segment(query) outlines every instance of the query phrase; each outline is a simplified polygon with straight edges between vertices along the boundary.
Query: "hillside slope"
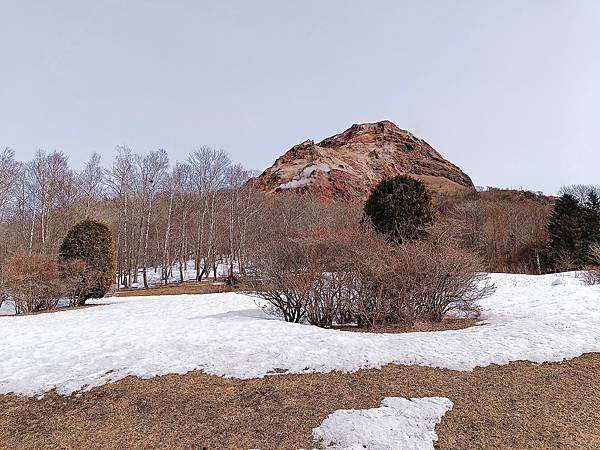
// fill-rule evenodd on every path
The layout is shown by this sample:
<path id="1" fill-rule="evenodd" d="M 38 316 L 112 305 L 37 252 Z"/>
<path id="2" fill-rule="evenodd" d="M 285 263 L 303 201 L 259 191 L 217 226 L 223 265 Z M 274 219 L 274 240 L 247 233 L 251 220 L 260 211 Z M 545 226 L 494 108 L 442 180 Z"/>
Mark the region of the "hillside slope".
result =
<path id="1" fill-rule="evenodd" d="M 433 191 L 444 191 L 466 189 L 473 189 L 473 182 L 460 168 L 445 159 L 425 141 L 398 127 L 388 120 L 374 123 L 356 124 L 341 133 L 327 138 L 316 144 L 311 139 L 294 146 L 278 159 L 255 180 L 256 185 L 266 192 L 280 192 L 284 191 L 311 192 L 321 197 L 354 201 L 363 201 L 374 185 L 384 177 L 406 174 L 422 179 Z"/>

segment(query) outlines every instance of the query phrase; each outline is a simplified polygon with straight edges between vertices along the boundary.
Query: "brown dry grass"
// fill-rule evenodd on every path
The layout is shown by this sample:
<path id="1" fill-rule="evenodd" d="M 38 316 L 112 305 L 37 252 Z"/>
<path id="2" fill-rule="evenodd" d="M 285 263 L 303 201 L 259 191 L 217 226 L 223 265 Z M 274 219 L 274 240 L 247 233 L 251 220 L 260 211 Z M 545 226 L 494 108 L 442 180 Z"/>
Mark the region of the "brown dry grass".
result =
<path id="1" fill-rule="evenodd" d="M 421 367 L 387 366 L 380 370 L 364 370 L 351 374 L 333 373 L 327 374 L 281 375 L 245 381 L 215 377 L 196 372 L 144 380 L 131 377 L 111 385 L 99 387 L 79 397 L 66 398 L 51 394 L 41 401 L 19 396 L 0 396 L 0 447 L 8 449 L 55 448 L 115 449 L 132 448 L 281 448 L 290 449 L 315 446 L 310 433 L 329 414 L 340 408 L 376 408 L 385 396 L 419 397 L 428 396 L 446 396 L 456 403 L 437 428 L 440 439 L 438 449 L 592 449 L 600 446 L 600 354 L 589 354 L 566 362 L 537 365 L 525 362 L 479 368 L 472 372 L 459 372 Z"/>
<path id="2" fill-rule="evenodd" d="M 211 282 L 186 282 L 182 283 L 173 283 L 163 287 L 162 285 L 150 287 L 146 289 L 142 288 L 122 289 L 114 292 L 117 297 L 141 296 L 172 295 L 189 294 L 204 294 L 230 292 L 234 290 L 230 287 L 221 283 L 216 284 Z"/>
<path id="3" fill-rule="evenodd" d="M 477 319 L 467 318 L 461 318 L 449 316 L 445 316 L 441 322 L 418 322 L 411 326 L 399 324 L 390 324 L 379 327 L 372 327 L 368 328 L 352 326 L 335 326 L 331 328 L 347 331 L 361 332 L 378 333 L 398 333 L 421 332 L 427 332 L 451 330 L 455 330 L 467 328 L 473 326 L 479 326 Z"/>

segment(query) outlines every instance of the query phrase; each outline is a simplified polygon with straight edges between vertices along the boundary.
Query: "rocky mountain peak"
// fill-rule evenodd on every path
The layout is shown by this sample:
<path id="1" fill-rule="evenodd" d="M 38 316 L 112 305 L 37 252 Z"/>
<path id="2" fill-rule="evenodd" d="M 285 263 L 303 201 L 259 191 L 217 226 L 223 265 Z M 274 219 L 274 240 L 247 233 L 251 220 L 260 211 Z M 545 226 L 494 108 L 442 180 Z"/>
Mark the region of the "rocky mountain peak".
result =
<path id="1" fill-rule="evenodd" d="M 313 140 L 307 140 L 291 148 L 270 167 L 263 172 L 255 181 L 260 188 L 269 192 L 293 191 L 310 192 L 322 197 L 352 201 L 363 201 L 374 185 L 384 177 L 407 174 L 423 180 L 434 191 L 443 191 L 474 188 L 471 179 L 456 166 L 445 159 L 425 141 L 398 127 L 389 120 L 372 123 L 355 124 L 343 132 L 327 138 L 316 144 Z"/>

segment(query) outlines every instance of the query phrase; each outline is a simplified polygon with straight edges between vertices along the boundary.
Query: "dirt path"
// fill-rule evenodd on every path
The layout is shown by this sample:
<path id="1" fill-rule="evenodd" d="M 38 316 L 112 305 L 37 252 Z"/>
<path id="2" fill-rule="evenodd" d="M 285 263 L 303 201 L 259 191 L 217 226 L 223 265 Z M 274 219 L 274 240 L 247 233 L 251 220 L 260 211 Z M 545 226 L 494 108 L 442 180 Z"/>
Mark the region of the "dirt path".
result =
<path id="1" fill-rule="evenodd" d="M 131 378 L 97 388 L 79 397 L 65 398 L 50 393 L 42 401 L 18 396 L 0 396 L 0 447 L 8 449 L 55 448 L 259 448 L 313 448 L 311 432 L 329 414 L 338 409 L 377 407 L 383 398 L 389 396 L 415 397 L 442 396 L 450 398 L 455 405 L 438 427 L 439 449 L 600 449 L 600 354 L 589 354 L 563 363 L 536 365 L 524 362 L 478 369 L 470 373 L 419 367 L 386 366 L 381 370 L 365 370 L 352 374 L 283 375 L 245 381 L 215 377 L 196 372 L 144 380 Z"/>

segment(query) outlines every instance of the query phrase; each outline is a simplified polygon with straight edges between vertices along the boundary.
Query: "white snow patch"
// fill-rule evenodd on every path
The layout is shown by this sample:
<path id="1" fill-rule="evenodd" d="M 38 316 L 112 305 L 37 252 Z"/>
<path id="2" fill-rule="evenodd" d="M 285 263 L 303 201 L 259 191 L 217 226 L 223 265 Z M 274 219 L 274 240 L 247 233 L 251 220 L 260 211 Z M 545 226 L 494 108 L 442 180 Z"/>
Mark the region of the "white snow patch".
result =
<path id="1" fill-rule="evenodd" d="M 146 270 L 147 281 L 150 286 L 162 284 L 163 280 L 162 266 L 154 268 L 149 266 Z M 195 269 L 195 263 L 193 259 L 190 259 L 183 268 L 183 281 L 196 280 L 197 276 L 197 272 Z M 171 268 L 171 273 L 168 279 L 168 283 L 175 283 L 181 280 L 181 273 L 178 263 L 174 263 Z M 230 264 L 226 261 L 217 262 L 216 273 L 217 277 L 223 277 L 229 274 Z M 131 284 L 130 288 L 143 288 L 143 269 L 138 269 L 138 282 Z M 213 278 L 215 274 L 215 272 L 211 267 L 207 275 L 209 280 Z M 237 263 L 234 263 L 234 273 L 239 273 L 239 268 Z"/>
<path id="2" fill-rule="evenodd" d="M 316 172 L 331 172 L 331 167 L 327 164 L 321 163 L 319 164 L 313 164 L 306 167 L 302 170 L 300 174 L 295 176 L 289 182 L 281 184 L 277 187 L 280 189 L 291 189 L 301 187 L 310 184 L 312 180 L 313 174 Z"/>
<path id="3" fill-rule="evenodd" d="M 0 308 L 0 316 L 10 316 L 16 314 L 15 304 L 13 300 L 9 299 L 4 301 Z M 70 307 L 70 303 L 69 299 L 63 298 L 58 301 L 56 308 L 59 309 Z"/>
<path id="4" fill-rule="evenodd" d="M 15 306 L 13 301 L 11 300 L 5 300 L 0 307 L 0 316 L 7 315 L 14 315 L 15 313 Z"/>
<path id="5" fill-rule="evenodd" d="M 588 352 L 600 352 L 600 286 L 585 286 L 571 273 L 545 276 L 494 274 L 490 276 L 497 287 L 496 293 L 482 301 L 484 325 L 458 330 L 435 332 L 395 334 L 376 334 L 345 332 L 283 322 L 264 313 L 252 298 L 242 294 L 228 293 L 223 294 L 109 298 L 93 302 L 104 306 L 29 316 L 0 317 L 0 328 L 4 337 L 0 342 L 0 393 L 39 394 L 55 388 L 62 394 L 68 394 L 86 387 L 97 386 L 132 375 L 144 378 L 199 369 L 209 374 L 243 378 L 263 377 L 278 367 L 291 373 L 345 371 L 380 367 L 388 363 L 427 366 L 467 371 L 477 367 L 525 359 L 537 363 L 573 358 Z M 554 284 L 555 279 L 562 279 L 562 284 Z"/>
<path id="6" fill-rule="evenodd" d="M 438 438 L 435 428 L 446 412 L 453 408 L 453 402 L 443 397 L 432 397 L 407 399 L 398 397 L 387 397 L 381 403 L 381 407 L 367 410 L 339 410 L 328 416 L 319 427 L 313 430 L 313 436 L 325 449 L 348 450 L 362 450 L 367 449 L 390 450 L 434 450 L 433 444 Z"/>

